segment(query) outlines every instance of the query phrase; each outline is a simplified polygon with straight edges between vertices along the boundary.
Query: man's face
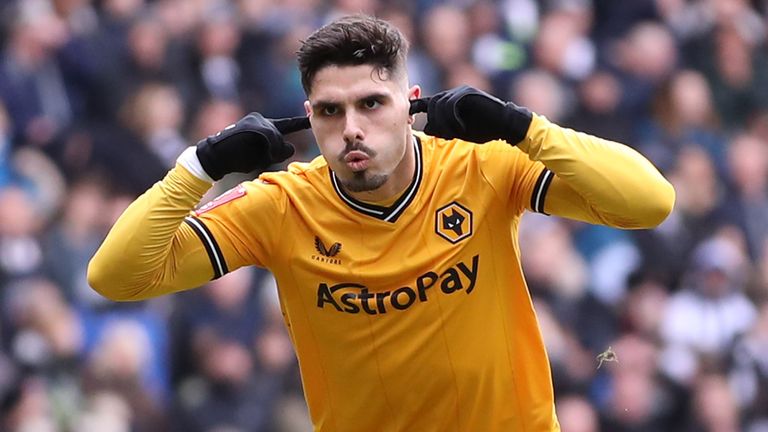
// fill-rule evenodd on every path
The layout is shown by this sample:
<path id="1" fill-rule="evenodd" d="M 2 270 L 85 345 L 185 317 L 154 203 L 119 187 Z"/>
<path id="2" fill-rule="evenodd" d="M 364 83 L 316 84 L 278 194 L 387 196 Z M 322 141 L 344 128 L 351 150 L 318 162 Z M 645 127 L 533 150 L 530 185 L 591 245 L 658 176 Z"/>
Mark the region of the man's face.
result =
<path id="1" fill-rule="evenodd" d="M 409 114 L 409 98 L 418 98 L 420 91 L 418 87 L 407 88 L 407 77 L 381 76 L 369 65 L 353 66 L 329 66 L 319 70 L 315 75 L 305 107 L 310 118 L 313 132 L 321 152 L 345 189 L 351 192 L 374 192 L 385 184 L 397 186 L 404 181 L 404 188 L 410 181 L 406 156 L 411 142 L 410 129 L 413 119 Z"/>

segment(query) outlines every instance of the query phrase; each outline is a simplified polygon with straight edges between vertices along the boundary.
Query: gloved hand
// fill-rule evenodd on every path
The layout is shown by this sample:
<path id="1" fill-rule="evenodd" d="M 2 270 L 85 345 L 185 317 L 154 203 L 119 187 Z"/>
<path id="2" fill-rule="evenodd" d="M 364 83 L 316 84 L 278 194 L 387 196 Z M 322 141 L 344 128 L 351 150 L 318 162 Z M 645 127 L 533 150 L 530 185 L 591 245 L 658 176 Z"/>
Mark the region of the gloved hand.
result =
<path id="1" fill-rule="evenodd" d="M 221 131 L 198 142 L 196 154 L 205 172 L 214 180 L 218 180 L 228 173 L 237 172 L 246 173 L 258 169 L 262 169 L 285 160 L 294 154 L 295 148 L 288 142 L 284 141 L 282 134 L 292 132 L 309 127 L 308 118 L 304 117 L 271 121 L 265 118 L 261 114 L 253 112 Z"/>
<path id="2" fill-rule="evenodd" d="M 412 101 L 412 111 L 422 111 L 426 101 L 427 122 L 424 129 L 426 134 L 449 139 L 456 138 L 477 143 L 482 143 L 498 139 L 503 139 L 514 146 L 525 138 L 532 119 L 531 112 L 510 102 L 504 102 L 491 95 L 471 87 L 465 85 L 441 92 L 429 98 L 419 99 Z"/>

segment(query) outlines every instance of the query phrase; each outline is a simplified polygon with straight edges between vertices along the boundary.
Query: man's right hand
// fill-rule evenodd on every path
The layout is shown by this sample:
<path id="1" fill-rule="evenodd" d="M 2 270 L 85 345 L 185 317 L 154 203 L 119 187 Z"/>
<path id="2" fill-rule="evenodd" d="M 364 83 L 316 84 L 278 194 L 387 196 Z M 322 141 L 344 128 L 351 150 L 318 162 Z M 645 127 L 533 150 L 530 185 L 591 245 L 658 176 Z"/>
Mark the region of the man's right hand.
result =
<path id="1" fill-rule="evenodd" d="M 292 156 L 295 150 L 293 146 L 284 140 L 282 134 L 275 124 L 258 113 L 253 112 L 219 132 L 202 140 L 197 143 L 196 154 L 203 169 L 214 180 L 220 180 L 224 175 L 234 172 L 247 173 L 259 169 L 263 169 L 273 164 L 281 162 Z"/>

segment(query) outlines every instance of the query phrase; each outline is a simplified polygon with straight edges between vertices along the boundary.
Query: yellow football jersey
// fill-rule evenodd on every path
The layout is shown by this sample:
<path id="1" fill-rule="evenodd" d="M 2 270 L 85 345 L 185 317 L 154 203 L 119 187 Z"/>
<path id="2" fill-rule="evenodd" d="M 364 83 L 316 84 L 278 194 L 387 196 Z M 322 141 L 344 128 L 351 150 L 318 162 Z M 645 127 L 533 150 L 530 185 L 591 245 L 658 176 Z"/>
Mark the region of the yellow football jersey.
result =
<path id="1" fill-rule="evenodd" d="M 226 262 L 219 272 L 253 263 L 269 268 L 277 279 L 282 310 L 299 359 L 307 401 L 317 431 L 557 431 L 548 361 L 520 266 L 517 238 L 510 234 L 510 225 L 516 226 L 523 209 L 544 201 L 551 173 L 540 164 L 531 162 L 523 152 L 500 141 L 481 146 L 417 135 L 413 141 L 417 161 L 414 179 L 398 200 L 387 207 L 365 204 L 344 193 L 322 157 L 309 164 L 292 164 L 287 172 L 267 174 L 223 196 L 225 203 L 186 219 L 208 245 L 214 267 Z"/>
<path id="2" fill-rule="evenodd" d="M 189 211 L 210 186 L 179 165 L 124 212 L 89 265 L 89 280 L 100 293 L 117 300 L 142 299 L 196 286 L 244 265 L 269 267 L 277 279 L 283 316 L 298 355 L 306 398 L 316 431 L 558 431 L 549 364 L 520 265 L 516 228 L 525 209 L 626 228 L 655 226 L 671 211 L 675 191 L 645 158 L 625 146 L 558 127 L 535 115 L 527 137 L 515 147 L 500 141 L 478 145 L 458 140 L 443 140 L 416 133 L 413 142 L 417 168 L 409 187 L 392 203 L 380 206 L 358 201 L 343 191 L 322 157 L 307 164 L 293 163 L 287 171 L 263 174 L 258 180 L 244 183 L 190 215 Z"/>

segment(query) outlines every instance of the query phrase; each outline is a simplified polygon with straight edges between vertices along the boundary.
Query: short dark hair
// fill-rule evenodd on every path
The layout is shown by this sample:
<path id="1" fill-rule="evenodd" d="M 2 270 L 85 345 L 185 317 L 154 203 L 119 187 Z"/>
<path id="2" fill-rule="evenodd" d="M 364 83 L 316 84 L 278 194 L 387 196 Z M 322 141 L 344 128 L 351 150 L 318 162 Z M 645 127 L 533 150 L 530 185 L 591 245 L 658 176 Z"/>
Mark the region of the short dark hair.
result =
<path id="1" fill-rule="evenodd" d="M 367 64 L 372 65 L 378 74 L 391 74 L 404 67 L 408 49 L 408 42 L 401 32 L 389 22 L 367 15 L 354 15 L 341 18 L 330 23 L 313 32 L 301 45 L 297 53 L 299 67 L 303 89 L 308 96 L 312 82 L 317 72 L 325 66 L 351 66 Z"/>

